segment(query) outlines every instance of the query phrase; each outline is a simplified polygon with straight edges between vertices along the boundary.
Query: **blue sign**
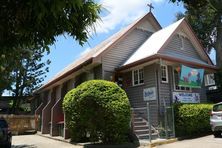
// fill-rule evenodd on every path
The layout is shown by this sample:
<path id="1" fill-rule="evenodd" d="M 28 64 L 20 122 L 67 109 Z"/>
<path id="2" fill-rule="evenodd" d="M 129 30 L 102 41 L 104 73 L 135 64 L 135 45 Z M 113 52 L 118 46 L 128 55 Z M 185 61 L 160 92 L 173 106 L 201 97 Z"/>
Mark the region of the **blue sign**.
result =
<path id="1" fill-rule="evenodd" d="M 152 88 L 145 88 L 143 92 L 144 101 L 156 100 L 156 88 L 154 87 L 150 87 Z"/>

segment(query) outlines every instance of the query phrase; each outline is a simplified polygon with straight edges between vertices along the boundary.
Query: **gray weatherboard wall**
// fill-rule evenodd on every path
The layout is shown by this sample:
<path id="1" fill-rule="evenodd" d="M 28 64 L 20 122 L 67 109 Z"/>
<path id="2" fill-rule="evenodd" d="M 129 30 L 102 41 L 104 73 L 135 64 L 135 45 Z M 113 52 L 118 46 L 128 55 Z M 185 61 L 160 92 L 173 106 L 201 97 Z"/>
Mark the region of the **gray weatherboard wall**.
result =
<path id="1" fill-rule="evenodd" d="M 180 58 L 180 57 L 189 59 L 190 57 L 194 59 L 197 59 L 207 64 L 207 61 L 203 61 L 196 50 L 192 44 L 189 39 L 183 37 L 183 49 L 181 49 L 182 45 L 182 42 L 178 34 L 176 35 L 174 35 L 172 39 L 165 48 L 164 50 L 160 51 L 160 53 L 170 55 L 172 55 L 178 58 Z M 161 83 L 160 92 L 161 90 L 160 97 L 161 98 L 167 98 L 167 99 L 166 103 L 168 104 L 172 103 L 172 100 L 169 100 L 169 97 L 172 98 L 172 92 L 174 92 L 174 83 L 173 72 L 173 68 L 172 66 L 168 66 L 168 72 L 169 80 L 168 84 Z M 202 102 L 206 102 L 207 100 L 206 93 L 205 89 L 204 82 L 202 84 L 202 88 L 200 89 L 193 88 L 190 92 L 197 93 L 201 94 L 200 95 L 200 101 Z M 160 75 L 159 76 L 160 78 Z"/>
<path id="2" fill-rule="evenodd" d="M 103 78 L 106 80 L 110 80 L 110 78 L 114 73 L 116 68 L 120 67 L 136 50 L 139 46 L 141 46 L 144 41 L 149 37 L 150 37 L 152 33 L 144 30 L 138 29 L 136 28 L 131 32 L 123 39 L 118 43 L 112 47 L 111 47 L 112 49 L 107 52 L 102 58 L 102 64 L 103 74 Z"/>
<path id="3" fill-rule="evenodd" d="M 136 86 L 133 86 L 132 77 L 132 71 L 127 72 L 122 74 L 123 80 L 123 88 L 126 92 L 130 102 L 132 108 L 142 108 L 146 107 L 146 101 L 144 101 L 143 96 L 143 89 L 146 88 L 153 87 L 157 87 L 157 75 L 156 77 L 157 64 L 151 64 L 153 65 L 145 66 L 144 69 L 144 84 Z M 158 97 L 156 100 L 152 101 L 150 101 L 151 112 L 151 121 L 152 125 L 157 125 L 158 123 Z M 141 114 L 143 118 L 147 119 L 147 116 L 146 109 L 141 109 L 143 110 L 137 110 L 134 112 Z M 158 90 L 157 91 L 158 93 Z"/>

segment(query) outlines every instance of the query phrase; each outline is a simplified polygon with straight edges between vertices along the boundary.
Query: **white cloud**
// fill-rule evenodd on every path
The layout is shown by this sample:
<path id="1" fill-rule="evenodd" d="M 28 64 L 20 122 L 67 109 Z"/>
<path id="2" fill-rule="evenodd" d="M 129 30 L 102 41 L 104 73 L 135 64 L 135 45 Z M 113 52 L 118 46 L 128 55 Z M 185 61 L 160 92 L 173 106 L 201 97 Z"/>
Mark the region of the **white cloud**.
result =
<path id="1" fill-rule="evenodd" d="M 99 0 L 98 4 L 99 3 L 102 4 L 103 8 L 105 8 L 104 12 L 105 10 L 106 15 L 101 17 L 101 20 L 103 21 L 98 21 L 96 24 L 96 32 L 97 34 L 104 33 L 108 33 L 113 30 L 117 27 L 119 26 L 122 27 L 134 21 L 149 11 L 149 7 L 147 7 L 147 4 L 150 3 L 158 4 L 164 2 L 164 0 Z M 89 47 L 85 49 L 85 50 L 81 52 L 79 56 L 82 56 L 88 53 L 91 49 Z M 92 36 L 93 31 L 89 28 L 89 31 Z"/>
<path id="2" fill-rule="evenodd" d="M 160 3 L 164 1 L 162 0 L 118 0 L 100 0 L 99 2 L 108 12 L 108 14 L 104 16 L 101 17 L 102 23 L 100 20 L 97 24 L 96 27 L 96 31 L 98 34 L 101 33 L 107 33 L 112 30 L 113 30 L 118 26 L 120 25 L 121 27 L 126 25 L 140 17 L 144 14 L 149 11 L 149 8 L 147 6 L 148 3 Z"/>

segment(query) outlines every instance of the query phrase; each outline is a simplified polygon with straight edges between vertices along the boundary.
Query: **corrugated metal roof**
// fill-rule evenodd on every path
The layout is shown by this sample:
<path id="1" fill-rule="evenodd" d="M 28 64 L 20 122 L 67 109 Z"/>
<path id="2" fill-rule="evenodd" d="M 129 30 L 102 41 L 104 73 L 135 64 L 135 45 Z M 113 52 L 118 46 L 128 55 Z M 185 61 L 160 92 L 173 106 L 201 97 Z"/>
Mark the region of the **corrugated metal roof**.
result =
<path id="1" fill-rule="evenodd" d="M 66 67 L 58 73 L 51 79 L 45 84 L 40 88 L 37 90 L 40 90 L 46 87 L 47 87 L 56 81 L 61 79 L 62 76 L 68 73 L 74 69 L 88 60 L 89 60 L 98 56 L 111 46 L 114 43 L 118 40 L 132 28 L 144 18 L 149 15 L 154 16 L 150 13 L 147 13 L 142 17 L 138 19 L 129 25 L 122 29 L 118 32 L 113 35 L 92 49 L 87 53 L 82 56 Z"/>
<path id="2" fill-rule="evenodd" d="M 184 20 L 184 18 L 172 24 L 167 27 L 160 30 L 152 34 L 151 37 L 146 40 L 135 52 L 122 66 L 124 66 L 133 63 L 137 61 L 148 57 L 154 55 L 158 53 L 158 52 L 161 48 L 166 42 L 169 38 L 175 31 Z"/>

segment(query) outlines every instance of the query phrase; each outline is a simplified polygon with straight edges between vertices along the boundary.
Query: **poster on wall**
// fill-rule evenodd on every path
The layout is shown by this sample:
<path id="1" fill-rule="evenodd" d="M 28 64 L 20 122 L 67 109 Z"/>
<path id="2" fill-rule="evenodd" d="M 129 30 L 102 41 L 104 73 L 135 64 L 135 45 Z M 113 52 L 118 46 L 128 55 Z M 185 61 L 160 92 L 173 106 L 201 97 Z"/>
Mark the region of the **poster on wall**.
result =
<path id="1" fill-rule="evenodd" d="M 174 102 L 189 103 L 200 103 L 200 97 L 199 93 L 194 93 L 180 92 L 173 92 L 173 102 L 176 103 Z"/>
<path id="2" fill-rule="evenodd" d="M 181 69 L 181 73 L 179 82 L 179 86 L 189 87 L 194 88 L 201 88 L 202 83 L 203 81 L 204 69 L 198 69 L 192 68 L 182 65 Z"/>
<path id="3" fill-rule="evenodd" d="M 156 100 L 156 88 L 155 87 L 151 87 L 149 88 L 145 88 L 143 91 L 143 95 L 144 101 L 147 101 Z"/>

